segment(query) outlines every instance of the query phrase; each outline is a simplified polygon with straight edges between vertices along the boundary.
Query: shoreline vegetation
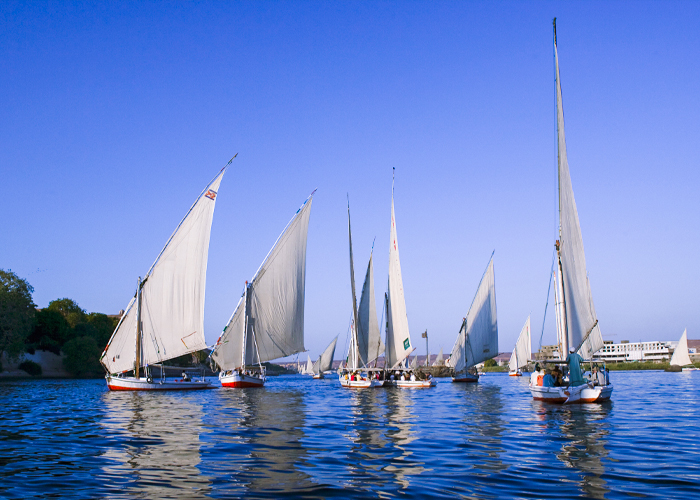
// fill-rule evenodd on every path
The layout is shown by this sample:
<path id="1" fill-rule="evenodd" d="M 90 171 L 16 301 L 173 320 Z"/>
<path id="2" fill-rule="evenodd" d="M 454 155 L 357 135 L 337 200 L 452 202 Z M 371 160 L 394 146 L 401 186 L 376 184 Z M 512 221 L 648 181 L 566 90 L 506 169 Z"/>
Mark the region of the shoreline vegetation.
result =
<path id="1" fill-rule="evenodd" d="M 86 311 L 70 298 L 62 298 L 51 301 L 46 308 L 38 309 L 32 300 L 33 286 L 10 270 L 0 269 L 0 379 L 20 379 L 103 378 L 105 374 L 99 359 L 121 316 Z M 205 350 L 171 360 L 168 364 L 171 368 L 204 369 L 208 377 L 215 374 L 204 364 L 209 352 Z M 606 364 L 610 371 L 633 370 L 669 370 L 670 362 L 623 362 Z M 486 361 L 479 371 L 483 373 L 508 373 L 508 365 L 500 366 L 492 359 Z M 276 364 L 265 363 L 268 375 L 273 376 L 292 374 L 297 372 Z M 452 375 L 451 368 L 444 366 L 431 366 L 430 373 L 435 377 L 447 377 Z M 700 363 L 695 363 L 695 367 L 700 368 Z"/>

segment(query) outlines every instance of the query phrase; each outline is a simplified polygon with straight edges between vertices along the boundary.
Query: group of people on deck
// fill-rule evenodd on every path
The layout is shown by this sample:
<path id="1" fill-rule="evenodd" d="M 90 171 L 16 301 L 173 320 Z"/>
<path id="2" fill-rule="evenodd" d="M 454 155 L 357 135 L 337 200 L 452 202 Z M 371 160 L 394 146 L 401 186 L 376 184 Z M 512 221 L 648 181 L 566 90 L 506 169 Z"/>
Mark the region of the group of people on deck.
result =
<path id="1" fill-rule="evenodd" d="M 554 387 L 567 386 L 574 387 L 586 384 L 597 386 L 604 386 L 609 385 L 609 373 L 607 368 L 593 365 L 591 372 L 583 373 L 581 367 L 583 360 L 580 355 L 573 351 L 567 356 L 566 363 L 568 366 L 568 382 L 564 380 L 564 374 L 558 365 L 555 365 L 553 369 L 548 368 L 542 371 L 539 363 L 536 363 L 535 370 L 531 375 L 531 386 Z"/>

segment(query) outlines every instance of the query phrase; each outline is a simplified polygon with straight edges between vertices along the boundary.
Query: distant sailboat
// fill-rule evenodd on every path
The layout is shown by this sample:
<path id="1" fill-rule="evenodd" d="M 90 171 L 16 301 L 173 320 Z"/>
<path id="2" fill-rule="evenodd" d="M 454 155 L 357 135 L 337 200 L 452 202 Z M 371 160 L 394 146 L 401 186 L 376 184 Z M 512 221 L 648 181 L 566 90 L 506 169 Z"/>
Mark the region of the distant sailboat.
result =
<path id="1" fill-rule="evenodd" d="M 342 387 L 351 388 L 362 388 L 381 387 L 384 383 L 375 376 L 373 377 L 367 365 L 370 360 L 370 354 L 373 350 L 375 341 L 372 336 L 378 336 L 378 325 L 373 333 L 373 321 L 376 325 L 376 314 L 374 310 L 373 276 L 372 259 L 370 259 L 361 302 L 361 309 L 363 313 L 363 321 L 359 317 L 356 299 L 351 227 L 349 200 L 348 201 L 348 225 L 349 247 L 349 258 L 351 281 L 352 309 L 353 315 L 350 331 L 351 336 L 348 357 L 347 368 L 339 370 L 339 380 Z M 367 296 L 364 295 L 367 289 Z"/>
<path id="2" fill-rule="evenodd" d="M 671 358 L 670 363 L 671 366 L 675 366 L 682 367 L 682 371 L 697 371 L 698 369 L 693 364 L 689 356 L 689 353 L 687 341 L 687 330 L 684 331 L 675 350 Z"/>
<path id="3" fill-rule="evenodd" d="M 435 386 L 436 381 L 429 376 L 427 380 L 419 380 L 415 372 L 408 374 L 407 358 L 415 349 L 412 345 L 409 330 L 399 254 L 394 204 L 394 187 L 392 183 L 391 218 L 388 288 L 386 299 L 387 323 L 385 350 L 385 367 L 387 371 L 388 383 L 405 388 L 422 388 Z M 395 377 L 398 370 L 398 378 Z"/>
<path id="4" fill-rule="evenodd" d="M 509 364 L 509 376 L 522 376 L 521 368 L 526 367 L 531 357 L 531 345 L 530 322 L 530 317 L 529 315 L 520 333 L 510 359 Z"/>
<path id="5" fill-rule="evenodd" d="M 312 366 L 313 379 L 320 379 L 324 378 L 324 372 L 330 370 L 332 365 L 338 336 L 337 335 L 324 351 L 316 362 Z"/>
<path id="6" fill-rule="evenodd" d="M 210 382 L 203 380 L 190 380 L 187 374 L 180 380 L 167 381 L 162 362 L 206 348 L 203 326 L 206 273 L 211 224 L 218 190 L 225 168 L 206 186 L 175 230 L 149 270 L 144 279 L 139 279 L 136 293 L 128 305 L 105 349 L 100 359 L 107 372 L 106 379 L 110 390 L 140 390 L 201 389 L 210 387 Z M 160 380 L 153 380 L 152 366 L 159 366 Z"/>
<path id="7" fill-rule="evenodd" d="M 441 347 L 434 363 L 434 366 L 443 366 L 444 364 L 444 358 L 443 351 L 442 347 Z"/>
<path id="8" fill-rule="evenodd" d="M 604 345 L 593 302 L 587 271 L 582 237 L 568 164 L 564 128 L 563 104 L 558 60 L 556 26 L 556 17 L 553 22 L 554 28 L 554 46 L 555 62 L 558 146 L 559 238 L 555 244 L 557 255 L 555 278 L 555 303 L 556 319 L 561 361 L 567 359 L 567 354 L 571 352 L 585 360 L 590 359 Z M 610 399 L 613 389 L 612 384 L 592 387 L 587 383 L 568 387 L 544 387 L 531 384 L 530 389 L 534 400 L 561 403 L 583 403 L 604 401 Z"/>
<path id="9" fill-rule="evenodd" d="M 263 386 L 265 381 L 265 371 L 262 363 L 304 351 L 304 306 L 307 235 L 313 192 L 296 213 L 282 233 L 256 273 L 250 283 L 246 282 L 244 292 L 228 323 L 217 341 L 211 357 L 221 369 L 219 376 L 222 386 L 238 388 Z"/>
<path id="10" fill-rule="evenodd" d="M 495 290 L 495 282 L 492 256 L 482 278 L 467 315 L 463 320 L 461 327 L 448 362 L 455 372 L 452 382 L 478 382 L 478 374 L 475 369 L 475 365 L 493 357 L 498 354 L 498 333 Z"/>
<path id="11" fill-rule="evenodd" d="M 305 367 L 302 374 L 313 375 L 313 363 L 310 357 L 311 356 L 307 354 L 307 362 Z"/>

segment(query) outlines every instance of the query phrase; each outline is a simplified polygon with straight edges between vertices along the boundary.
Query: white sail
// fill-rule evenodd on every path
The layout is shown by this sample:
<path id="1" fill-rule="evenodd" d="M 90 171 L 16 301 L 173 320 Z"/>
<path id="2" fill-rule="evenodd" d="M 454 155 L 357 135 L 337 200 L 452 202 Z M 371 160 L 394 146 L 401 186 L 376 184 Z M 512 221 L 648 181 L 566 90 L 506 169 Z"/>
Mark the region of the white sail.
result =
<path id="1" fill-rule="evenodd" d="M 140 366 L 164 361 L 206 348 L 203 323 L 207 261 L 211 226 L 218 189 L 226 167 L 205 188 L 173 233 L 141 284 L 141 319 L 142 329 Z M 124 317 L 115 331 L 101 359 L 109 374 L 135 369 L 136 355 L 136 326 L 137 304 L 132 300 Z"/>
<path id="2" fill-rule="evenodd" d="M 245 338 L 245 364 L 261 363 L 304 351 L 304 314 L 306 249 L 309 218 L 313 192 L 285 228 L 247 288 L 247 300 L 240 301 L 229 323 L 220 337 L 211 356 L 223 370 L 237 369 L 242 365 L 242 343 Z M 236 315 L 239 309 L 244 309 L 245 313 L 235 328 L 232 323 L 236 321 Z M 248 326 L 247 334 L 242 333 L 246 322 Z"/>
<path id="3" fill-rule="evenodd" d="M 586 268 L 585 256 L 578 214 L 571 181 L 567 157 L 564 127 L 564 117 L 555 28 L 554 48 L 555 52 L 557 113 L 559 188 L 560 236 L 560 250 L 566 319 L 566 324 L 569 349 L 577 349 L 584 359 L 588 359 L 603 346 L 602 336 L 598 325 Z"/>
<path id="4" fill-rule="evenodd" d="M 529 315 L 520 333 L 510 359 L 509 364 L 509 368 L 511 371 L 515 371 L 527 365 L 528 361 L 531 357 L 531 345 L 530 322 L 530 317 Z"/>
<path id="5" fill-rule="evenodd" d="M 434 366 L 440 366 L 444 365 L 444 358 L 443 351 L 442 347 L 441 347 L 434 363 Z"/>
<path id="6" fill-rule="evenodd" d="M 464 320 L 450 357 L 450 365 L 458 372 L 492 358 L 498 354 L 498 335 L 493 258 L 491 258 L 466 317 Z"/>
<path id="7" fill-rule="evenodd" d="M 307 354 L 307 361 L 306 366 L 304 372 L 306 374 L 312 374 L 313 372 L 313 364 L 309 354 L 308 356 Z"/>
<path id="8" fill-rule="evenodd" d="M 364 283 L 362 290 L 358 314 L 358 343 L 359 347 L 358 352 L 362 364 L 367 365 L 378 358 L 384 352 L 384 343 L 382 342 L 376 314 L 376 306 L 374 290 L 373 259 L 371 254 L 368 265 Z"/>
<path id="9" fill-rule="evenodd" d="M 385 360 L 385 368 L 394 368 L 404 361 L 413 350 L 410 338 L 402 279 L 396 230 L 393 193 L 392 194 L 389 266 L 388 293 L 388 308 L 387 312 L 388 322 L 388 328 L 386 337 Z"/>
<path id="10" fill-rule="evenodd" d="M 417 357 L 418 356 L 414 356 L 410 364 L 410 368 L 413 369 L 417 369 L 418 366 Z"/>
<path id="11" fill-rule="evenodd" d="M 319 358 L 313 365 L 312 369 L 314 374 L 319 374 L 324 372 L 330 370 L 332 365 L 337 341 L 338 337 L 336 336 Z"/>
<path id="12" fill-rule="evenodd" d="M 687 330 L 684 331 L 674 352 L 670 361 L 670 365 L 681 366 L 691 365 L 692 361 L 690 360 L 687 341 Z"/>

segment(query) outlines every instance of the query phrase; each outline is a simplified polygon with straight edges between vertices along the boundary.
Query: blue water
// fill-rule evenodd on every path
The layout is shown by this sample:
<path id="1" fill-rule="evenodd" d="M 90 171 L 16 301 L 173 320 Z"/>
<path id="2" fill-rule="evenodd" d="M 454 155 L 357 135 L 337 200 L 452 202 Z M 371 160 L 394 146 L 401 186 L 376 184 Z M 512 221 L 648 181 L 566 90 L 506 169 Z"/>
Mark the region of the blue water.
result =
<path id="1" fill-rule="evenodd" d="M 477 385 L 460 385 L 441 378 L 436 388 L 420 390 L 395 389 L 351 390 L 340 388 L 336 378 L 317 381 L 301 376 L 272 377 L 265 389 L 216 389 L 191 393 L 109 393 L 103 380 L 65 381 L 20 381 L 0 383 L 0 498 L 58 497 L 69 498 L 226 498 L 333 497 L 392 498 L 462 497 L 469 498 L 700 498 L 700 373 L 612 372 L 613 401 L 605 404 L 562 407 L 531 401 L 526 379 L 488 373 Z"/>

